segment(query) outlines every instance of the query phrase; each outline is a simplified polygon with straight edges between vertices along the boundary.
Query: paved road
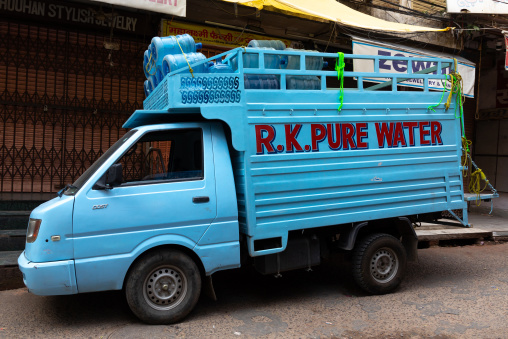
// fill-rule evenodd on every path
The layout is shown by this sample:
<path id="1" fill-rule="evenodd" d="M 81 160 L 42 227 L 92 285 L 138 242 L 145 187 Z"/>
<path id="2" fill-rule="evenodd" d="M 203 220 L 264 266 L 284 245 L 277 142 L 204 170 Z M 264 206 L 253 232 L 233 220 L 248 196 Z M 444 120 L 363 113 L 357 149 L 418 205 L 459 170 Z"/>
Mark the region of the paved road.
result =
<path id="1" fill-rule="evenodd" d="M 346 338 L 508 338 L 508 244 L 420 249 L 420 263 L 409 265 L 407 277 L 396 294 L 381 296 L 368 296 L 357 289 L 347 275 L 347 266 L 324 265 L 311 272 L 294 272 L 277 279 L 255 275 L 248 270 L 227 272 L 213 275 L 219 301 L 214 302 L 203 296 L 192 314 L 182 323 L 171 326 L 150 326 L 139 323 L 129 310 L 121 292 L 112 292 L 56 297 L 40 297 L 29 294 L 25 289 L 0 292 L 0 338 L 33 337 L 127 338 L 222 337 L 238 338 L 261 337 L 287 337 L 304 338 L 323 337 Z"/>

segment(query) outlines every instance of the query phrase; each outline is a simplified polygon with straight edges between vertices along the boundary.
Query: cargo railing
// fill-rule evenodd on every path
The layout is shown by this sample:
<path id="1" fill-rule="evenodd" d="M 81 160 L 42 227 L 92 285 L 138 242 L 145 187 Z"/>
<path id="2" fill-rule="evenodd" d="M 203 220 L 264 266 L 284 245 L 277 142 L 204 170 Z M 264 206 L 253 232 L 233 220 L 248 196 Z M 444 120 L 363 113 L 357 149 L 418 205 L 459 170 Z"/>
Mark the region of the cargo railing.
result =
<path id="1" fill-rule="evenodd" d="M 144 105 L 144 110 L 177 110 L 181 108 L 199 107 L 203 105 L 241 103 L 245 98 L 244 91 L 274 90 L 285 92 L 308 91 L 338 91 L 341 89 L 327 85 L 331 77 L 337 78 L 338 72 L 335 70 L 307 69 L 308 58 L 321 58 L 329 64 L 328 68 L 335 66 L 339 53 L 326 53 L 307 51 L 259 49 L 240 47 L 196 63 L 190 64 L 192 68 L 202 64 L 220 60 L 231 67 L 231 72 L 225 73 L 189 73 L 189 67 L 184 67 L 168 74 L 163 80 L 145 100 Z M 438 91 L 443 91 L 442 87 L 433 87 L 437 82 L 446 83 L 447 73 L 454 72 L 454 60 L 450 59 L 365 55 L 343 54 L 344 63 L 359 62 L 370 67 L 373 72 L 344 71 L 343 76 L 346 81 L 343 91 L 365 91 L 384 90 L 390 92 L 398 92 L 401 85 L 419 87 L 421 92 Z M 255 89 L 245 86 L 245 80 L 256 76 L 268 76 L 275 77 L 278 82 L 277 88 L 267 89 L 263 88 Z M 295 89 L 288 88 L 288 79 L 297 77 L 313 77 L 314 80 L 318 79 L 318 84 L 315 88 Z M 286 69 L 282 66 L 270 67 L 266 61 L 274 59 L 286 60 L 298 58 L 299 67 L 295 69 Z M 395 73 L 386 73 L 382 71 L 382 66 L 389 62 L 396 63 L 398 69 L 406 71 Z M 244 58 L 249 58 L 251 65 L 244 65 Z M 369 82 L 368 86 L 363 82 Z"/>

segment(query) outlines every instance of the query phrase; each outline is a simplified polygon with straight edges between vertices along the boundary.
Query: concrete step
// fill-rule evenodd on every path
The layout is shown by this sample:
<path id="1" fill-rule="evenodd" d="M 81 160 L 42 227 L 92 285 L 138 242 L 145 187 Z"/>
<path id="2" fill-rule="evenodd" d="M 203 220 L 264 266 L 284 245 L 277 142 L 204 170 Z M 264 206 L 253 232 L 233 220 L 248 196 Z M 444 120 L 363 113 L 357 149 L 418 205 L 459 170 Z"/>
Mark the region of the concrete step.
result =
<path id="1" fill-rule="evenodd" d="M 481 230 L 473 228 L 465 228 L 448 229 L 415 229 L 419 241 L 434 241 L 451 240 L 468 239 L 472 239 L 487 238 L 492 236 L 492 232 L 488 231 Z"/>
<path id="2" fill-rule="evenodd" d="M 0 251 L 0 291 L 5 290 L 14 289 L 24 287 L 23 279 L 22 274 L 17 265 L 17 260 L 22 251 Z"/>
<path id="3" fill-rule="evenodd" d="M 0 251 L 16 251 L 25 249 L 26 235 L 26 230 L 18 229 L 12 230 L 0 230 Z"/>
<path id="4" fill-rule="evenodd" d="M 493 240 L 504 241 L 508 241 L 508 231 L 495 231 L 493 232 L 492 233 L 492 238 Z"/>
<path id="5" fill-rule="evenodd" d="M 38 206 L 46 201 L 55 197 L 57 195 L 52 195 L 45 200 L 40 197 L 35 197 L 35 200 L 24 200 L 20 199 L 14 200 L 9 200 L 9 197 L 4 194 L 0 193 L 0 211 L 30 211 L 34 209 Z"/>
<path id="6" fill-rule="evenodd" d="M 26 229 L 28 224 L 29 218 L 31 212 L 22 210 L 20 211 L 10 211 L 0 210 L 0 230 L 24 229 Z"/>
<path id="7" fill-rule="evenodd" d="M 20 255 L 23 251 L 21 250 L 17 250 L 13 251 L 0 251 L 0 268 L 9 267 L 16 267 L 17 265 L 17 260 Z"/>

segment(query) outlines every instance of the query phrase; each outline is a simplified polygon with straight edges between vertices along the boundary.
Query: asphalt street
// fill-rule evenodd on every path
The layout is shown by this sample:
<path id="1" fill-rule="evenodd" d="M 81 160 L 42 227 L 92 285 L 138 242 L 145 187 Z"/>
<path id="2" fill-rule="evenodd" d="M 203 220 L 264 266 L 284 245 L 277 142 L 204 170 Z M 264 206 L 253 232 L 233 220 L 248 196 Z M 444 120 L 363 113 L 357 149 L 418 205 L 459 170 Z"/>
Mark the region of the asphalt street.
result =
<path id="1" fill-rule="evenodd" d="M 196 308 L 186 320 L 179 324 L 167 326 L 153 326 L 142 324 L 131 314 L 121 292 L 96 293 L 68 296 L 41 297 L 33 295 L 22 289 L 0 292 L 0 338 L 46 337 L 51 338 L 182 338 L 187 337 L 241 338 L 261 337 L 272 338 L 450 338 L 508 338 L 508 244 L 485 243 L 481 245 L 458 247 L 436 247 L 419 250 L 420 261 L 408 266 L 406 278 L 396 293 L 382 296 L 369 296 L 360 291 L 349 278 L 347 265 L 328 263 L 308 272 L 302 271 L 283 274 L 282 279 L 258 275 L 247 269 L 218 273 L 213 276 L 218 302 L 202 296 Z"/>

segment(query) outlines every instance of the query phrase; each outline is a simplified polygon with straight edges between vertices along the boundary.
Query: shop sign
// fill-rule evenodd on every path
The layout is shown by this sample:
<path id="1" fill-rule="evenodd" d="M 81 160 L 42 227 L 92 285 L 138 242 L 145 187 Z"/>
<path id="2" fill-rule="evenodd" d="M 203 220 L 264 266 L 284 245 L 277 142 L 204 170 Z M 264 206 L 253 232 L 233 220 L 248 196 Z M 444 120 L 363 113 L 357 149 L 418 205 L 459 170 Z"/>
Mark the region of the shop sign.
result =
<path id="1" fill-rule="evenodd" d="M 248 45 L 249 41 L 254 40 L 267 40 L 265 39 L 281 40 L 288 48 L 291 43 L 290 40 L 276 38 L 264 35 L 241 32 L 215 27 L 170 21 L 164 19 L 162 24 L 163 30 L 163 36 L 167 36 L 185 34 L 189 34 L 194 38 L 196 42 L 200 42 L 207 45 L 212 45 L 216 46 L 234 48 Z"/>
<path id="2" fill-rule="evenodd" d="M 474 97 L 475 69 L 474 63 L 462 58 L 452 55 L 424 50 L 414 49 L 400 45 L 379 43 L 365 39 L 353 38 L 353 54 L 362 55 L 369 55 L 411 57 L 434 57 L 451 59 L 455 57 L 458 61 L 458 70 L 463 80 L 463 95 L 467 97 Z M 379 60 L 379 73 L 394 73 L 407 74 L 408 63 L 404 61 Z M 355 72 L 374 72 L 374 62 L 371 60 L 359 59 L 354 59 L 353 64 Z M 409 66 L 414 73 L 437 65 L 437 62 L 412 61 Z M 428 85 L 429 89 L 443 91 L 443 83 L 450 90 L 450 81 L 442 81 L 438 79 L 430 79 Z M 410 79 L 398 84 L 402 86 L 424 88 L 424 79 Z M 364 78 L 365 81 L 380 83 L 391 80 L 390 78 Z M 450 74 L 450 67 L 438 71 L 442 74 Z M 431 74 L 438 74 L 437 70 Z"/>
<path id="3" fill-rule="evenodd" d="M 186 17 L 186 0 L 91 0 L 94 1 L 108 3 L 115 5 L 130 7 L 145 10 L 171 15 Z"/>
<path id="4" fill-rule="evenodd" d="M 446 0 L 447 8 L 447 13 L 467 13 L 490 14 L 508 14 L 508 0 Z"/>
<path id="5" fill-rule="evenodd" d="M 131 32 L 138 32 L 144 29 L 145 25 L 141 16 L 134 14 L 124 12 L 120 12 L 114 9 L 115 15 L 111 15 L 111 10 L 105 10 L 105 17 L 98 14 L 99 8 L 71 2 L 35 0 L 0 0 L 0 12 L 3 16 L 6 12 L 9 17 L 18 17 L 24 19 L 32 18 L 36 20 L 39 18 L 51 20 L 60 23 L 71 23 L 79 25 L 91 25 L 109 28 L 112 26 L 116 29 Z"/>
<path id="6" fill-rule="evenodd" d="M 508 119 L 508 108 L 497 108 L 495 109 L 491 109 L 481 110 L 478 115 L 480 120 Z"/>

